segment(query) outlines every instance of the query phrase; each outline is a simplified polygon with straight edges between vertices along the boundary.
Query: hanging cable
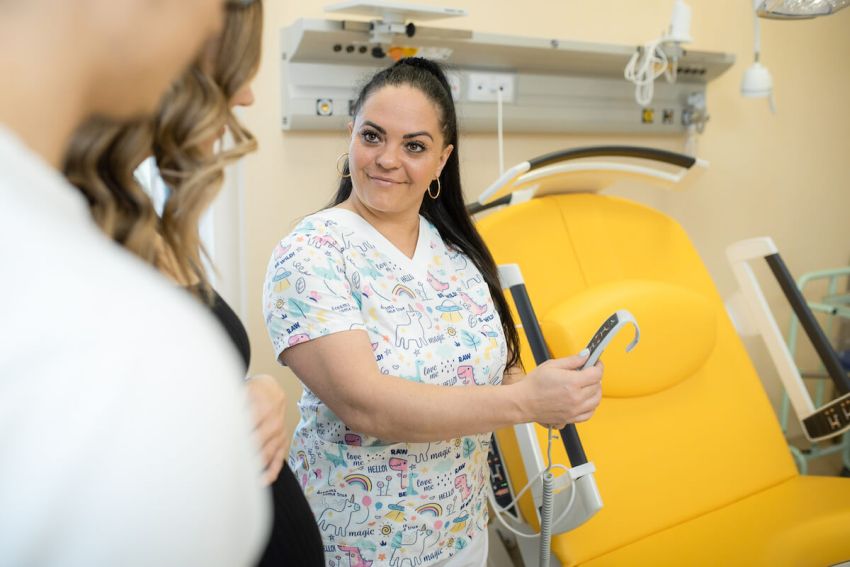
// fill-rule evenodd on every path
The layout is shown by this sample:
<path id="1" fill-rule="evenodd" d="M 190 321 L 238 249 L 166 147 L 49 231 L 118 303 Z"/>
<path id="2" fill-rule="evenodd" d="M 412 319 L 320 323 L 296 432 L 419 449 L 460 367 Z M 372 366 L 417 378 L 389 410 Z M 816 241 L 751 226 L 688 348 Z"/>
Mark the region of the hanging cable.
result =
<path id="1" fill-rule="evenodd" d="M 547 466 L 542 477 L 542 485 L 540 519 L 539 565 L 539 567 L 549 567 L 551 551 L 552 517 L 552 503 L 554 478 L 551 472 L 552 466 L 552 460 L 551 455 L 553 436 L 551 424 L 547 429 L 548 433 L 547 438 Z"/>
<path id="2" fill-rule="evenodd" d="M 511 502 L 502 508 L 496 501 L 491 488 L 488 492 L 488 500 L 495 514 L 496 519 L 501 523 L 503 527 L 519 537 L 530 538 L 539 537 L 539 532 L 531 532 L 521 531 L 508 524 L 502 516 L 506 514 L 510 514 L 509 509 L 517 505 L 519 501 L 528 489 L 538 482 L 546 471 L 544 470 L 539 473 L 529 481 Z M 564 510 L 551 525 L 556 525 L 562 521 L 570 512 L 575 500 L 575 484 L 570 484 L 570 497 Z M 568 467 L 558 464 L 554 464 L 552 468 L 569 471 Z"/>
<path id="3" fill-rule="evenodd" d="M 499 175 L 504 174 L 504 147 L 503 124 L 503 102 L 502 89 L 500 88 L 496 91 L 497 101 L 497 133 L 498 147 L 499 169 Z"/>
<path id="4" fill-rule="evenodd" d="M 655 80 L 663 74 L 669 83 L 675 82 L 677 77 L 678 58 L 682 55 L 681 45 L 692 41 L 690 34 L 691 8 L 682 0 L 675 0 L 670 23 L 668 27 L 658 39 L 649 42 L 640 47 L 631 57 L 624 70 L 625 79 L 635 84 L 635 100 L 641 107 L 647 107 L 651 102 L 653 97 Z"/>
<path id="5" fill-rule="evenodd" d="M 553 430 L 551 425 L 548 429 L 547 442 L 547 467 L 532 478 L 506 506 L 502 507 L 497 504 L 491 486 L 488 492 L 488 499 L 497 519 L 505 528 L 519 537 L 530 538 L 539 537 L 539 567 L 549 567 L 551 555 L 551 542 L 552 526 L 557 525 L 569 514 L 575 501 L 576 491 L 575 483 L 571 483 L 569 500 L 565 508 L 555 521 L 552 521 L 555 476 L 551 473 L 553 469 L 562 469 L 569 475 L 569 468 L 560 464 L 554 464 L 552 460 Z M 519 501 L 528 489 L 532 487 L 539 479 L 541 483 L 540 533 L 520 531 L 509 525 L 502 516 L 507 513 L 510 508 L 517 505 Z"/>
<path id="6" fill-rule="evenodd" d="M 654 93 L 654 81 L 662 75 L 666 75 L 669 81 L 675 81 L 675 76 L 668 69 L 668 58 L 662 47 L 666 39 L 660 38 L 644 45 L 632 55 L 624 70 L 625 79 L 635 84 L 635 100 L 640 106 L 645 107 L 651 103 Z"/>

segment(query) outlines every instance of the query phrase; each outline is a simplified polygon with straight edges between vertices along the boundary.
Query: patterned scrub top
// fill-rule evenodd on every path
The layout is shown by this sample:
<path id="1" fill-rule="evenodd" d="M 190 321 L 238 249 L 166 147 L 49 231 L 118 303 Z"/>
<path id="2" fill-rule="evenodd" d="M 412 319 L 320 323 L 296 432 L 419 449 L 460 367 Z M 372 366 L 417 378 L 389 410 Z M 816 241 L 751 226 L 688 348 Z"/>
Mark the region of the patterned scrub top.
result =
<path id="1" fill-rule="evenodd" d="M 264 291 L 264 318 L 277 356 L 290 346 L 337 332 L 358 329 L 367 331 L 380 372 L 412 381 L 454 387 L 501 383 L 506 361 L 507 345 L 487 284 L 473 263 L 462 253 L 444 243 L 435 227 L 421 216 L 418 240 L 413 259 L 407 257 L 365 220 L 352 211 L 335 207 L 307 217 L 276 246 L 269 264 Z M 430 443 L 389 443 L 351 430 L 306 386 L 299 404 L 302 416 L 292 443 L 289 464 L 298 477 L 316 517 L 323 538 L 327 564 L 334 567 L 354 565 L 428 566 L 453 556 L 483 534 L 487 523 L 486 494 L 489 433 Z"/>

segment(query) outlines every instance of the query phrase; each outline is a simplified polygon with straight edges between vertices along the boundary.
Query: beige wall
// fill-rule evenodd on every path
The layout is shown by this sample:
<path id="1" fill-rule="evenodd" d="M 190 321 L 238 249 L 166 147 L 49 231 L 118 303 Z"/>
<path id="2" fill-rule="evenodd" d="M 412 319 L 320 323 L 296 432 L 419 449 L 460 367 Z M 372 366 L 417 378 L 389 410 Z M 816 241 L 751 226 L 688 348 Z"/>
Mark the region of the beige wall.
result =
<path id="1" fill-rule="evenodd" d="M 801 22 L 762 22 L 763 60 L 773 74 L 779 114 L 771 115 L 764 100 L 745 100 L 738 93 L 740 78 L 752 59 L 753 34 L 749 0 L 688 0 L 693 10 L 692 48 L 735 53 L 738 62 L 724 76 L 708 85 L 708 102 L 711 119 L 699 143 L 698 154 L 711 162 L 711 168 L 684 192 L 674 193 L 624 186 L 611 191 L 657 208 L 677 218 L 690 234 L 724 297 L 735 288 L 724 254 L 726 245 L 749 236 L 772 235 L 794 274 L 846 264 L 850 255 L 850 159 L 846 159 L 850 142 L 850 9 L 833 17 Z M 244 114 L 247 124 L 259 138 L 261 150 L 245 162 L 245 205 L 248 326 L 254 349 L 252 371 L 278 375 L 290 395 L 290 421 L 295 425 L 300 385 L 288 370 L 276 366 L 261 316 L 261 290 L 265 267 L 274 243 L 290 229 L 294 220 L 321 207 L 329 198 L 336 181 L 335 160 L 348 147 L 345 133 L 285 133 L 280 130 L 278 38 L 280 28 L 300 17 L 321 18 L 327 0 L 267 1 L 263 64 L 254 85 L 258 103 Z M 465 8 L 471 15 L 443 25 L 489 32 L 635 45 L 654 38 L 667 23 L 673 0 L 500 1 L 468 0 L 415 2 Z M 506 161 L 508 165 L 548 151 L 576 145 L 625 142 L 683 150 L 684 139 L 664 137 L 584 137 L 565 135 L 506 136 Z M 495 136 L 473 135 L 461 138 L 462 182 L 472 198 L 497 174 Z M 748 346 L 774 400 L 777 394 L 776 378 L 760 341 L 748 341 Z M 790 314 L 775 285 L 765 287 L 781 325 L 786 326 Z M 493 159 L 469 159 L 474 155 Z"/>

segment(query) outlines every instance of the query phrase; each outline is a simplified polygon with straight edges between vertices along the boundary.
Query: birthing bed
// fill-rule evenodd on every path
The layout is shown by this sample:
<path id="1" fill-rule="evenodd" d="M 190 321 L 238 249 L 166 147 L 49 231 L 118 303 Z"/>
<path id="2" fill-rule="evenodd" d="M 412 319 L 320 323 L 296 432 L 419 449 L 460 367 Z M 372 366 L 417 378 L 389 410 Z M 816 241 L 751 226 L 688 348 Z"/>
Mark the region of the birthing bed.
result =
<path id="1" fill-rule="evenodd" d="M 799 476 L 773 410 L 709 274 L 682 227 L 667 215 L 626 199 L 603 195 L 593 180 L 622 174 L 661 184 L 676 185 L 698 162 L 687 156 L 643 148 L 603 147 L 557 152 L 512 168 L 489 189 L 482 202 L 502 204 L 477 223 L 498 264 L 519 264 L 549 349 L 558 357 L 579 352 L 601 321 L 618 309 L 628 309 L 641 324 L 641 345 L 625 355 L 626 336 L 618 337 L 604 355 L 603 400 L 593 419 L 576 427 L 589 457 L 595 465 L 595 478 L 604 507 L 581 526 L 552 538 L 553 565 L 611 566 L 832 565 L 850 559 L 850 479 Z M 524 436 L 521 427 L 497 432 L 498 453 L 511 489 L 516 492 L 535 474 L 522 459 Z M 537 527 L 539 501 L 528 495 L 520 501 L 520 516 L 530 527 Z M 520 543 L 526 566 L 537 565 L 536 544 Z M 545 449 L 546 430 L 536 426 L 531 437 Z M 564 447 L 554 444 L 554 461 L 568 463 Z M 535 365 L 526 344 L 522 359 L 527 369 Z"/>

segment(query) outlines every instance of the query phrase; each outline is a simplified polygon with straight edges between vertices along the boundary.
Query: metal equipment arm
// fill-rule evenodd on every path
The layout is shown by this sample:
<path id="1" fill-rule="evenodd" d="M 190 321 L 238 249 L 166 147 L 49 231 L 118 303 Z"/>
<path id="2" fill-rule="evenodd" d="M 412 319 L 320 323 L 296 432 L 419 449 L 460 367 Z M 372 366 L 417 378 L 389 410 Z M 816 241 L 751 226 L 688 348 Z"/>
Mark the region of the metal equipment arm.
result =
<path id="1" fill-rule="evenodd" d="M 808 438 L 813 441 L 830 438 L 850 430 L 850 380 L 844 371 L 837 356 L 791 277 L 772 239 L 764 237 L 739 242 L 727 248 L 727 255 L 751 313 L 773 359 L 790 400 Z M 756 258 L 765 259 L 805 330 L 841 396 L 820 408 L 815 407 L 767 303 L 753 272 L 747 262 Z"/>
<path id="2" fill-rule="evenodd" d="M 474 214 L 502 205 L 516 204 L 531 199 L 537 190 L 538 180 L 548 176 L 593 172 L 597 171 L 625 175 L 635 175 L 668 184 L 675 184 L 684 177 L 684 173 L 676 174 L 638 165 L 618 163 L 597 163 L 574 165 L 567 163 L 594 157 L 635 158 L 657 163 L 678 167 L 687 172 L 695 165 L 706 166 L 707 162 L 691 156 L 661 149 L 638 146 L 590 146 L 560 150 L 539 156 L 518 164 L 509 169 L 503 174 L 481 194 L 477 201 L 466 205 L 470 214 Z M 506 189 L 510 192 L 491 201 L 494 196 Z"/>

